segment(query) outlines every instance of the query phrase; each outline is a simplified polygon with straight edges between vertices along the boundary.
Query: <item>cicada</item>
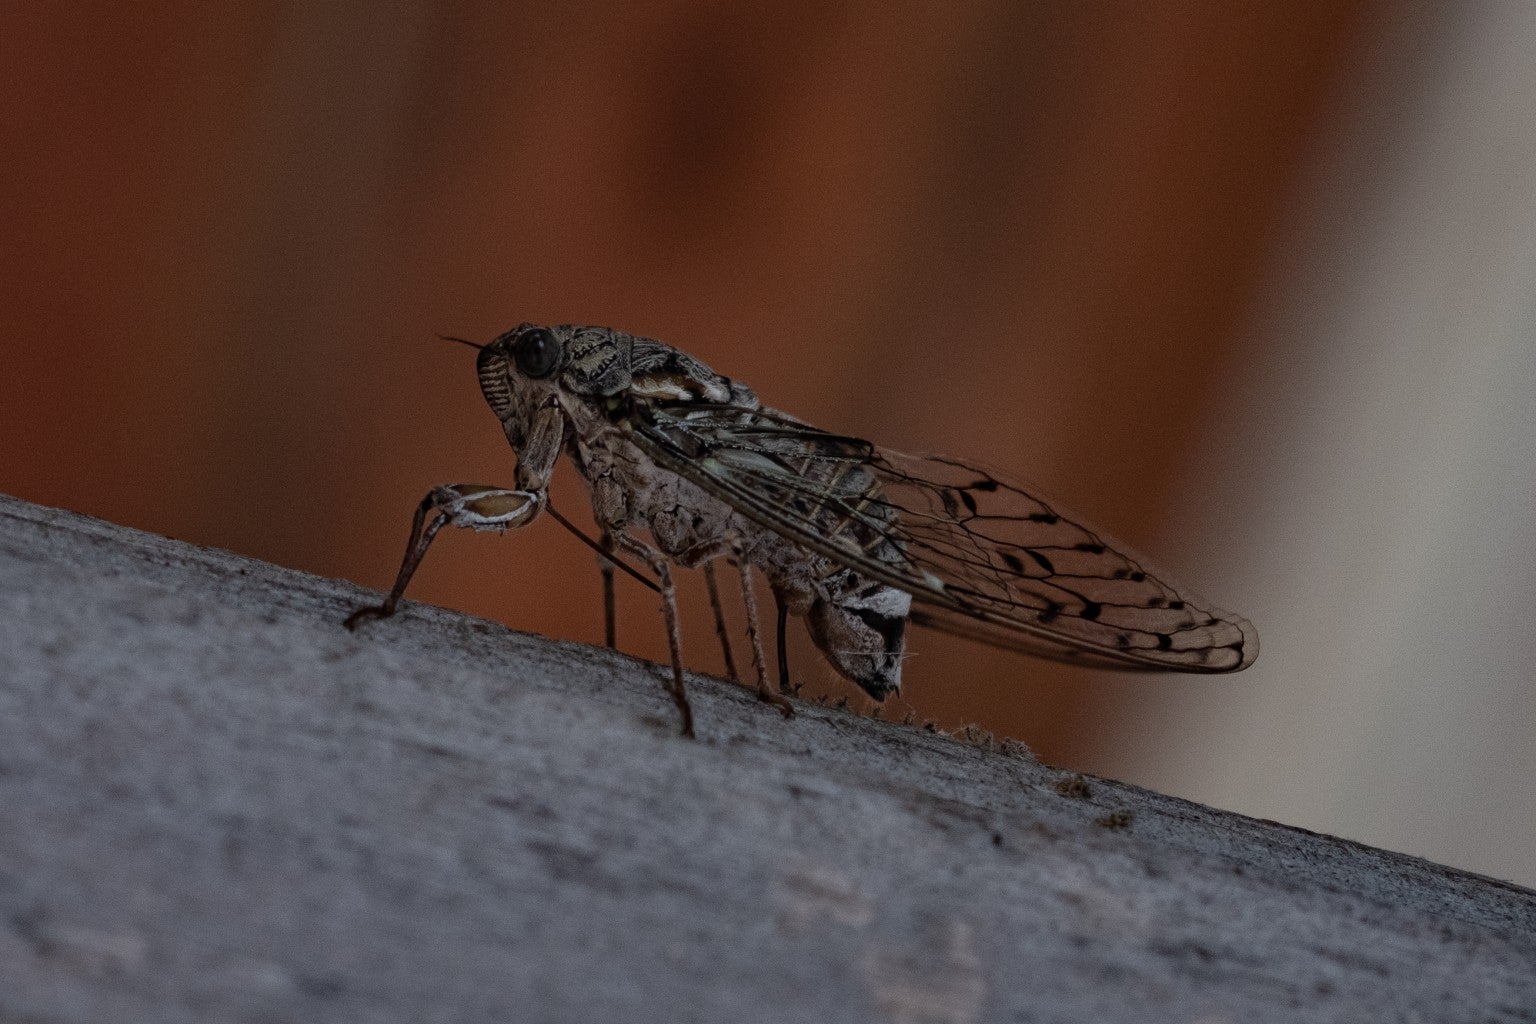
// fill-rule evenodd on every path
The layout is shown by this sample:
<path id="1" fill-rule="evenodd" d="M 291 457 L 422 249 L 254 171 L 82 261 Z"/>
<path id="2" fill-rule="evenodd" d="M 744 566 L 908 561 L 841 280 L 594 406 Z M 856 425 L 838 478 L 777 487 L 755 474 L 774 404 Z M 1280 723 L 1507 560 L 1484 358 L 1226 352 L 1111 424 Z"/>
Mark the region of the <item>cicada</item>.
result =
<path id="1" fill-rule="evenodd" d="M 602 559 L 607 644 L 614 645 L 613 566 L 641 575 L 623 560 L 626 555 L 648 566 L 661 597 L 671 656 L 669 690 L 687 736 L 694 732 L 684 681 L 674 567 L 704 569 L 729 672 L 735 677 L 713 566 L 720 559 L 738 568 L 759 696 L 792 714 L 784 635 L 788 615 L 799 617 L 832 667 L 879 702 L 899 690 L 908 622 L 1044 657 L 1098 668 L 1216 673 L 1246 669 L 1258 655 L 1257 634 L 1248 620 L 1210 605 L 1095 528 L 1016 483 L 966 460 L 898 454 L 856 437 L 824 431 L 762 404 L 753 390 L 665 343 L 603 327 L 523 324 L 476 348 L 480 388 L 517 458 L 514 487 L 454 484 L 433 488 L 418 506 L 402 566 L 384 603 L 356 611 L 345 624 L 392 614 L 421 559 L 443 524 L 496 531 L 525 526 L 546 510 L 570 527 L 551 505 L 548 490 L 556 460 L 566 453 L 589 486 Z M 778 686 L 768 685 L 752 570 L 765 576 L 777 604 Z"/>

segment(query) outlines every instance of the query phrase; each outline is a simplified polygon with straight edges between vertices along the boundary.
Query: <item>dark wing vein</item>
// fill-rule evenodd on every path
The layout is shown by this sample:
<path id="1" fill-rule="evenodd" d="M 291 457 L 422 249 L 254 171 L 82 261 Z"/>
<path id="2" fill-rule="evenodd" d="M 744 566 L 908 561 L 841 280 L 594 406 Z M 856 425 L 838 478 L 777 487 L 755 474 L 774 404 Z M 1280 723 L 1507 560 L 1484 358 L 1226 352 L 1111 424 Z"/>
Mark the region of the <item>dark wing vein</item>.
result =
<path id="1" fill-rule="evenodd" d="M 1104 667 L 1223 672 L 1244 669 L 1257 657 L 1257 635 L 1245 618 L 1215 608 L 1146 565 L 1144 559 L 1029 492 L 973 464 L 947 457 L 918 457 L 889 452 L 860 439 L 827 433 L 770 410 L 693 404 L 637 407 L 631 423 L 633 440 L 652 458 L 782 537 L 913 595 L 915 623 L 1034 654 Z"/>

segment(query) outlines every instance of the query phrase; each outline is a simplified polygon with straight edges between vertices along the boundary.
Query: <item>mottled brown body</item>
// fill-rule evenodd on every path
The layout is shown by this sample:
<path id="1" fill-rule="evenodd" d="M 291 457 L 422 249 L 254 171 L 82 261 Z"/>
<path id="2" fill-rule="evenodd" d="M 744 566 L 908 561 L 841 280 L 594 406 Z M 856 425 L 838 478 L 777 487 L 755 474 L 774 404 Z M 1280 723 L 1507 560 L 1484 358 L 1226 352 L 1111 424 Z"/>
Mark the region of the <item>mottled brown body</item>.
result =
<path id="1" fill-rule="evenodd" d="M 602 328 L 558 327 L 549 329 L 564 352 L 560 368 L 544 380 L 518 373 L 512 351 L 523 331 L 545 329 L 526 324 L 485 347 L 478 362 L 482 389 L 520 456 L 517 479 L 522 490 L 543 491 L 562 446 L 591 486 L 593 514 L 601 529 L 616 537 L 644 532 L 669 561 L 691 569 L 723 557 L 761 570 L 788 613 L 805 618 L 813 640 L 838 670 L 879 700 L 898 689 L 910 595 L 864 577 L 827 556 L 809 550 L 754 522 L 690 481 L 659 465 L 635 443 L 630 424 L 635 404 L 665 406 L 675 412 L 692 404 L 757 412 L 762 405 L 751 388 L 714 372 L 699 360 L 659 342 Z"/>

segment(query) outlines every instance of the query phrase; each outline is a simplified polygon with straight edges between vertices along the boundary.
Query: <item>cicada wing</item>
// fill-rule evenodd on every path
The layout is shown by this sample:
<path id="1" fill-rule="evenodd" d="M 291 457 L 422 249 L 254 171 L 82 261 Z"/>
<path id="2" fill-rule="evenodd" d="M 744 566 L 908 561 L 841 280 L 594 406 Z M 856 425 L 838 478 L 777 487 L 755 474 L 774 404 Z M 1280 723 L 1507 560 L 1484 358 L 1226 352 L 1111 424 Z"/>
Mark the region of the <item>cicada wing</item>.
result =
<path id="1" fill-rule="evenodd" d="M 1040 656 L 1103 667 L 1225 673 L 1246 668 L 1258 656 L 1257 634 L 1246 619 L 1215 608 L 1149 567 L 1142 557 L 1026 490 L 976 465 L 950 458 L 901 455 L 859 439 L 827 433 L 770 410 L 680 404 L 636 407 L 632 437 L 650 457 L 779 535 L 914 596 L 916 623 Z"/>

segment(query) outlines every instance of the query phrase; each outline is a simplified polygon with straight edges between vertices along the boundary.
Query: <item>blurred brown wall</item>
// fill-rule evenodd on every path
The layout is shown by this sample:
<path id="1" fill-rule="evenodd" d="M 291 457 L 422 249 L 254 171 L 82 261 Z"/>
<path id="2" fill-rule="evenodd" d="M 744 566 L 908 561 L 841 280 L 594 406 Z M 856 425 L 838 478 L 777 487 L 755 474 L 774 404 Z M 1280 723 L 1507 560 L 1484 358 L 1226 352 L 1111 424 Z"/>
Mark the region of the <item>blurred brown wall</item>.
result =
<path id="1" fill-rule="evenodd" d="M 606 323 L 671 341 L 756 387 L 769 404 L 906 449 L 967 453 L 1031 481 L 1154 556 L 1170 545 L 1163 516 L 1197 467 L 1182 463 L 1194 435 L 1213 429 L 1228 369 L 1244 358 L 1244 320 L 1294 183 L 1373 22 L 1367 1 L 1236 6 L 1228 3 L 723 5 L 700 2 L 532 5 L 466 0 L 437 4 L 11 4 L 0 17 L 5 232 L 0 286 L 11 334 L 0 378 L 0 491 L 379 587 L 391 580 L 411 508 L 432 483 L 510 480 L 512 461 L 475 388 L 468 353 L 432 340 L 438 331 L 483 339 L 524 319 Z M 923 717 L 975 722 L 1030 741 L 1049 759 L 1093 767 L 1096 717 L 1113 714 L 1118 685 L 919 634 L 906 696 Z M 545 521 L 530 536 L 446 538 L 412 594 L 553 635 L 592 640 L 600 633 L 596 577 L 586 550 Z M 620 644 L 652 658 L 665 650 L 648 594 L 625 592 Z M 688 641 L 700 669 L 718 665 L 698 594 L 691 595 Z M 810 690 L 844 691 L 801 641 L 795 661 Z M 557 479 L 558 504 L 581 511 L 580 481 Z"/>

